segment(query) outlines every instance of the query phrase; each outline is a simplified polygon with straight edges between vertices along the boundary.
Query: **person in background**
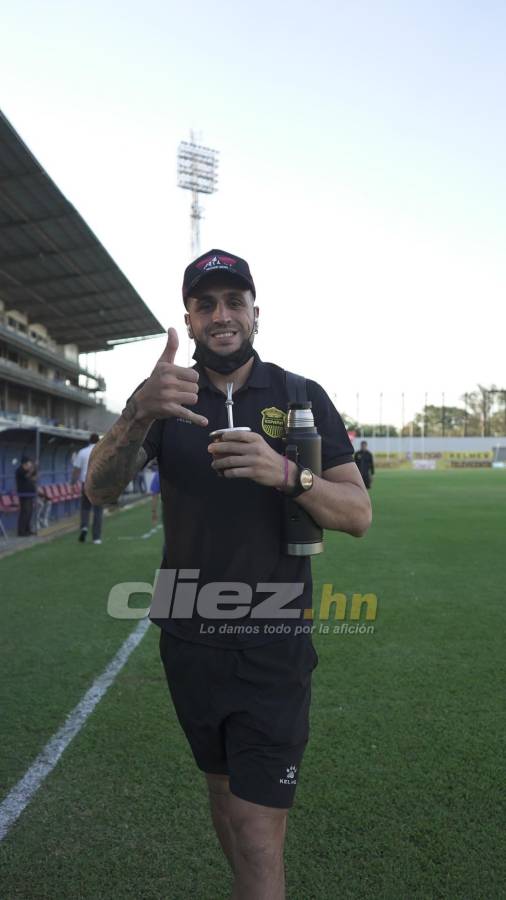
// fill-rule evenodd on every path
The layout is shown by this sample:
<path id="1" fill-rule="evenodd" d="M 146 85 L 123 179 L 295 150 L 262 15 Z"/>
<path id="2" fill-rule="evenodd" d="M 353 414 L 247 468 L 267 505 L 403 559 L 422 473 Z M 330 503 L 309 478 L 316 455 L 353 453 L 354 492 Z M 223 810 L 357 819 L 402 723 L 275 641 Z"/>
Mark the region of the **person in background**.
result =
<path id="1" fill-rule="evenodd" d="M 37 521 L 39 529 L 48 527 L 52 504 L 46 493 L 45 487 L 43 485 L 39 485 L 37 491 Z"/>
<path id="2" fill-rule="evenodd" d="M 38 483 L 39 473 L 37 465 L 34 462 L 31 476 L 36 485 L 36 498 L 34 498 L 35 515 L 34 518 L 37 530 L 48 527 L 49 523 L 49 518 L 51 510 L 51 502 L 47 496 L 45 486 Z"/>
<path id="3" fill-rule="evenodd" d="M 160 495 L 160 483 L 159 472 L 155 470 L 153 477 L 151 481 L 150 490 L 152 497 L 152 514 L 151 512 L 152 525 L 155 526 L 158 521 L 158 502 Z"/>
<path id="4" fill-rule="evenodd" d="M 103 506 L 92 504 L 85 493 L 84 488 L 88 467 L 89 458 L 94 447 L 99 442 L 99 435 L 95 433 L 91 433 L 87 446 L 78 451 L 74 460 L 71 484 L 81 481 L 81 516 L 80 529 L 78 541 L 84 543 L 87 537 L 90 512 L 93 509 L 93 517 L 92 534 L 93 544 L 102 544 L 101 538 L 103 511 Z"/>
<path id="5" fill-rule="evenodd" d="M 31 459 L 26 456 L 22 456 L 20 464 L 15 473 L 16 483 L 16 490 L 19 497 L 18 536 L 23 537 L 34 535 L 37 532 L 31 530 L 31 526 L 34 504 L 34 498 L 37 492 L 35 477 L 35 466 Z"/>
<path id="6" fill-rule="evenodd" d="M 134 493 L 140 493 L 142 494 L 147 492 L 146 478 L 145 477 L 146 472 L 146 468 L 145 468 L 139 472 L 133 480 Z"/>
<path id="7" fill-rule="evenodd" d="M 355 453 L 354 460 L 362 476 L 365 485 L 368 490 L 370 489 L 372 482 L 372 477 L 374 474 L 374 459 L 372 454 L 368 449 L 367 441 L 362 440 L 360 446 L 360 450 Z"/>

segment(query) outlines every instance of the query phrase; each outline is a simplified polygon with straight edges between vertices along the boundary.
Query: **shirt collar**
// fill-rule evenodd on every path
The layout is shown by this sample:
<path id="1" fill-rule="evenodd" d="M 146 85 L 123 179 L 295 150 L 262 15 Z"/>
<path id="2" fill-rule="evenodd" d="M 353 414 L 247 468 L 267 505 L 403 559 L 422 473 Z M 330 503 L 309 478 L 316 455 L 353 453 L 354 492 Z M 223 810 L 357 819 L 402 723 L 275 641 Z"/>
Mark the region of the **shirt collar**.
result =
<path id="1" fill-rule="evenodd" d="M 238 393 L 249 388 L 265 388 L 270 386 L 271 382 L 268 365 L 262 362 L 257 352 L 254 350 L 254 362 L 248 378 L 244 385 L 239 389 Z M 223 394 L 209 379 L 203 368 L 196 365 L 194 367 L 199 373 L 199 389 L 206 388 L 221 395 Z"/>

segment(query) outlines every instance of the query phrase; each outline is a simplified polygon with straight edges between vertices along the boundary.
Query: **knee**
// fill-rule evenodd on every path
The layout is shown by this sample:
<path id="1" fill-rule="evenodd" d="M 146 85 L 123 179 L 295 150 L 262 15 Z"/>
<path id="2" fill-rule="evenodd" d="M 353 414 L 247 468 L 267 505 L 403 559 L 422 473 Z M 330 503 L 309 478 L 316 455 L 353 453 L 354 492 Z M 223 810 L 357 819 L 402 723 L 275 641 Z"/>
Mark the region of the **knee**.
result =
<path id="1" fill-rule="evenodd" d="M 285 818 L 273 821 L 253 820 L 243 819 L 232 821 L 232 825 L 236 840 L 236 851 L 239 855 L 241 862 L 249 868 L 258 872 L 275 867 L 282 862 L 285 830 Z"/>

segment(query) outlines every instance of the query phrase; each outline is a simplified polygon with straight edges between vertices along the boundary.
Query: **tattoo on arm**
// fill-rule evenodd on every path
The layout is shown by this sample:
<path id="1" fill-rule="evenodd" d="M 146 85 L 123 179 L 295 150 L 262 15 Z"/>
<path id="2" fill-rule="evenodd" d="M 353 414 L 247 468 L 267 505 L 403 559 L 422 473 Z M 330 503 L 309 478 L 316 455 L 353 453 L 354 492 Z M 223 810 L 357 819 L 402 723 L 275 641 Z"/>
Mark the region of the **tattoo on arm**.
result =
<path id="1" fill-rule="evenodd" d="M 85 489 L 88 496 L 94 504 L 99 505 L 109 502 L 115 502 L 126 486 L 147 461 L 147 453 L 141 446 L 151 423 L 140 423 L 135 420 L 137 405 L 135 399 L 131 397 L 119 418 L 93 450 L 90 457 Z"/>
<path id="2" fill-rule="evenodd" d="M 134 420 L 138 408 L 137 403 L 135 396 L 130 398 L 122 412 L 121 415 L 126 421 L 130 422 Z"/>

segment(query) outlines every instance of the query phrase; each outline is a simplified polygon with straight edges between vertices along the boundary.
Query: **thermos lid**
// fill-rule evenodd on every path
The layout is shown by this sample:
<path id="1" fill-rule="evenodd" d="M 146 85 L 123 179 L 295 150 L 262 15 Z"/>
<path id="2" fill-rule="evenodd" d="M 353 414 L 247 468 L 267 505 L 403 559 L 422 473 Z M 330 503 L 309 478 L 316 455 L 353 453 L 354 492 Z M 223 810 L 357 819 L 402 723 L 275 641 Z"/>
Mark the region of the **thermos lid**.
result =
<path id="1" fill-rule="evenodd" d="M 287 405 L 289 410 L 312 410 L 312 401 L 307 401 L 305 402 L 291 402 Z"/>

